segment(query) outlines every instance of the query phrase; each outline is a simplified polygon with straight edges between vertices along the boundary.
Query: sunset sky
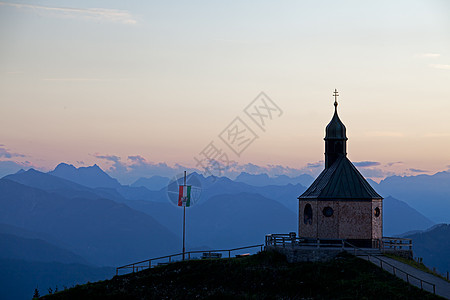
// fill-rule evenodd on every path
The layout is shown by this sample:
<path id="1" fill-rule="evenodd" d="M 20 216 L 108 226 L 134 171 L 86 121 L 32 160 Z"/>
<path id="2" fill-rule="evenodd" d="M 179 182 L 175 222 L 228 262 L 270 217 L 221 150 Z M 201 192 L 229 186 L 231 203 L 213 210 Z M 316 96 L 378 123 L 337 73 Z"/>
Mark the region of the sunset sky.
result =
<path id="1" fill-rule="evenodd" d="M 323 168 L 324 130 L 333 113 L 333 90 L 339 89 L 339 115 L 347 128 L 349 157 L 365 175 L 378 180 L 388 175 L 430 174 L 450 168 L 450 2 L 446 1 L 196 1 L 24 1 L 0 1 L 0 168 L 13 169 L 21 166 L 49 170 L 61 162 L 82 166 L 97 164 L 119 177 L 120 171 L 150 176 L 161 168 L 196 167 L 195 157 L 212 142 L 244 171 L 260 170 L 255 165 L 266 167 L 273 175 L 294 169 L 315 174 Z M 219 136 L 237 116 L 258 136 L 238 157 Z M 261 130 L 243 110 L 263 91 L 279 109 Z"/>

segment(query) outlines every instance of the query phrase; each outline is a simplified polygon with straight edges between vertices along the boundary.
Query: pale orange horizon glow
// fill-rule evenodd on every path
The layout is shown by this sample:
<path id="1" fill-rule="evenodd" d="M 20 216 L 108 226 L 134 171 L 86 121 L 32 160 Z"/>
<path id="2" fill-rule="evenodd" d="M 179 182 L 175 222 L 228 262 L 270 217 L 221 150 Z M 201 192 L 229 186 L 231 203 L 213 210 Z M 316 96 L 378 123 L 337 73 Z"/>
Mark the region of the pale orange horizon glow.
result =
<path id="1" fill-rule="evenodd" d="M 406 175 L 431 174 L 450 168 L 450 147 L 450 39 L 449 4 L 439 1 L 408 1 L 364 3 L 358 1 L 315 3 L 303 1 L 288 1 L 281 4 L 268 1 L 237 3 L 151 3 L 111 1 L 99 11 L 91 9 L 106 3 L 67 1 L 54 5 L 41 1 L 17 4 L 11 1 L 0 1 L 0 102 L 0 143 L 5 150 L 19 155 L 0 154 L 0 161 L 12 161 L 44 170 L 51 170 L 61 161 L 84 167 L 96 163 L 107 171 L 112 163 L 95 157 L 109 155 L 120 157 L 123 164 L 131 164 L 127 156 L 141 155 L 149 163 L 195 167 L 194 156 L 213 140 L 238 164 L 280 165 L 294 169 L 307 169 L 308 164 L 323 160 L 325 127 L 333 116 L 333 89 L 339 89 L 339 116 L 347 128 L 349 158 L 355 162 L 367 161 L 375 163 L 359 170 L 371 169 L 375 180 L 394 174 Z M 237 115 L 247 122 L 259 137 L 238 158 L 217 137 Z M 244 109 L 262 90 L 284 111 L 281 116 L 268 122 L 266 131 L 262 131 L 245 116 Z"/>

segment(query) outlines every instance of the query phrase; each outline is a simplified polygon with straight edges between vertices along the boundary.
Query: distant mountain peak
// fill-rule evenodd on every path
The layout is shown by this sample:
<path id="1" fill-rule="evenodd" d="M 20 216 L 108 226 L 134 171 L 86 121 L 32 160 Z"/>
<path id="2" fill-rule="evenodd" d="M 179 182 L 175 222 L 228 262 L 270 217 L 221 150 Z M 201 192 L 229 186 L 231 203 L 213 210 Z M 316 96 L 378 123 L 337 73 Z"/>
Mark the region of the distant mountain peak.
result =
<path id="1" fill-rule="evenodd" d="M 82 185 L 87 186 L 93 188 L 101 187 L 105 188 L 117 188 L 121 186 L 119 182 L 115 179 L 111 177 L 106 173 L 96 164 L 92 166 L 84 167 L 76 167 L 70 164 L 64 163 L 60 163 L 53 171 L 49 172 L 49 174 L 72 181 Z"/>
<path id="2" fill-rule="evenodd" d="M 76 169 L 74 165 L 65 163 L 61 163 L 57 165 L 55 169 L 55 170 L 58 169 Z"/>
<path id="3" fill-rule="evenodd" d="M 21 169 L 15 173 L 13 174 L 20 174 L 26 172 L 24 169 Z"/>

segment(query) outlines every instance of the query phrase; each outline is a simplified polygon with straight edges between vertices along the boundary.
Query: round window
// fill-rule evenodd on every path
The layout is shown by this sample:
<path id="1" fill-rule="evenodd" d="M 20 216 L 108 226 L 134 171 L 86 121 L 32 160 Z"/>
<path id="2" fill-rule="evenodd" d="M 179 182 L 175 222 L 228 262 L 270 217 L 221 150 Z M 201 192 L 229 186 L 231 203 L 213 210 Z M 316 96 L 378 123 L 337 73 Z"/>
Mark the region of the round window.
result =
<path id="1" fill-rule="evenodd" d="M 327 217 L 331 217 L 333 215 L 334 211 L 331 207 L 325 207 L 323 210 L 323 215 Z"/>
<path id="2" fill-rule="evenodd" d="M 380 209 L 381 208 L 377 207 L 374 209 L 374 213 L 375 217 L 379 217 L 380 215 Z"/>

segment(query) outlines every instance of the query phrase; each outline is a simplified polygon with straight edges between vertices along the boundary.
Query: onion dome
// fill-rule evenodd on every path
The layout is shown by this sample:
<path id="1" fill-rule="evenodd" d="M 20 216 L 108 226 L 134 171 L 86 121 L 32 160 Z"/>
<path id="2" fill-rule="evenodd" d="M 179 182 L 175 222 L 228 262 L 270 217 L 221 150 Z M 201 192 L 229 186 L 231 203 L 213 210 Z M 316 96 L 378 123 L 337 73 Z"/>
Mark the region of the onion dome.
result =
<path id="1" fill-rule="evenodd" d="M 334 115 L 332 119 L 326 127 L 326 133 L 325 140 L 330 139 L 336 139 L 347 140 L 346 133 L 346 128 L 345 126 L 339 118 L 337 111 L 337 108 L 338 104 L 336 99 L 335 98 L 334 107 L 335 105 L 335 110 Z M 337 90 L 335 90 L 335 93 L 337 93 Z"/>

